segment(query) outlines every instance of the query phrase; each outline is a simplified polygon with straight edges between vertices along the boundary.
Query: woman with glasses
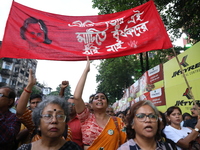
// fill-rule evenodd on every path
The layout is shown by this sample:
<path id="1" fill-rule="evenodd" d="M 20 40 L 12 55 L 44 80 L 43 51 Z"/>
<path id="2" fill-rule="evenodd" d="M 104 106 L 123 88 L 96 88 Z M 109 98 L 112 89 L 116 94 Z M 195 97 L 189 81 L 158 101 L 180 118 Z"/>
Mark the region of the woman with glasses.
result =
<path id="1" fill-rule="evenodd" d="M 170 125 L 166 126 L 164 130 L 164 132 L 167 138 L 170 139 L 175 142 L 178 150 L 186 149 L 189 148 L 190 144 L 190 142 L 196 139 L 199 134 L 200 124 L 200 118 L 198 121 L 196 125 L 194 130 L 190 128 L 186 127 L 182 127 L 181 125 L 182 119 L 182 112 L 180 108 L 176 106 L 172 106 L 167 109 L 167 117 L 170 123 Z"/>
<path id="2" fill-rule="evenodd" d="M 32 118 L 39 135 L 42 137 L 40 140 L 27 144 L 25 144 L 19 147 L 18 150 L 32 150 L 45 149 L 66 150 L 66 149 L 71 150 L 81 150 L 81 148 L 75 143 L 71 141 L 66 141 L 62 136 L 65 130 L 65 125 L 68 120 L 69 120 L 68 113 L 68 107 L 67 103 L 64 99 L 57 96 L 49 96 L 41 102 L 39 104 L 33 111 Z"/>
<path id="3" fill-rule="evenodd" d="M 167 150 L 173 150 L 170 144 L 159 141 L 160 137 L 160 131 L 159 129 L 160 123 L 158 119 L 159 113 L 157 109 L 152 103 L 152 102 L 147 100 L 143 100 L 136 103 L 131 106 L 129 116 L 128 114 L 127 121 L 127 126 L 126 130 L 128 141 L 119 147 L 118 150 Z"/>

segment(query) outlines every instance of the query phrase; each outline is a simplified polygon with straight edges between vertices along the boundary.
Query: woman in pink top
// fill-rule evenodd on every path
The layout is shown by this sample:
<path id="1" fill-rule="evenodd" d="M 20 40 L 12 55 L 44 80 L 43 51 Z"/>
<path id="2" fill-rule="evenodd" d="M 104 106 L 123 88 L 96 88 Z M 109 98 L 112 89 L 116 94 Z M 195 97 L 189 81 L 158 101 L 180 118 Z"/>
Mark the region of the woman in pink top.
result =
<path id="1" fill-rule="evenodd" d="M 106 109 L 108 106 L 108 101 L 107 97 L 104 93 L 100 92 L 96 93 L 92 100 L 91 105 L 94 113 L 90 113 L 89 109 L 85 107 L 84 101 L 82 99 L 82 94 L 86 79 L 87 75 L 90 70 L 90 63 L 88 58 L 86 67 L 78 83 L 74 93 L 74 98 L 75 108 L 79 118 L 81 122 L 81 128 L 83 137 L 84 149 L 85 150 L 95 149 L 100 150 L 116 150 L 119 146 L 120 145 L 124 143 L 126 139 L 126 134 L 124 128 L 124 124 L 121 119 L 116 117 L 112 117 L 106 114 Z"/>

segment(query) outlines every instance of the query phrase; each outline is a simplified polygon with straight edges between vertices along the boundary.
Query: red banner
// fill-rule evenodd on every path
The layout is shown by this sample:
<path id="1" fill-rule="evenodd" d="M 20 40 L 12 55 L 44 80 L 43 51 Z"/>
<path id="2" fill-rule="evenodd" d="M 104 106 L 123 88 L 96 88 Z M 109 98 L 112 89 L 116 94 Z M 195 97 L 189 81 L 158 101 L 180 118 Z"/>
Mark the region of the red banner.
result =
<path id="1" fill-rule="evenodd" d="M 90 60 L 111 58 L 129 55 L 152 50 L 165 49 L 171 48 L 172 46 L 171 42 L 164 26 L 153 2 L 151 1 L 137 7 L 124 11 L 111 14 L 91 16 L 67 16 L 49 13 L 30 8 L 13 1 L 10 13 L 7 22 L 4 37 L 2 43 L 2 47 L 0 51 L 0 57 L 37 59 L 56 60 L 78 61 L 81 60 L 86 60 L 87 54 L 90 58 Z"/>

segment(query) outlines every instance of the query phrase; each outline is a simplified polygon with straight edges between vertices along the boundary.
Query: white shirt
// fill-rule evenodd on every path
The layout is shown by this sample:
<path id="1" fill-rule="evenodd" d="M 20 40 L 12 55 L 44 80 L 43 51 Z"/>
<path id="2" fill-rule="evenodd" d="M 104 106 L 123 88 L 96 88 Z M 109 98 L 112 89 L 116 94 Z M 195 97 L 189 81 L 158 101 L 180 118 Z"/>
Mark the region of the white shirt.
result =
<path id="1" fill-rule="evenodd" d="M 187 127 L 181 127 L 181 128 L 180 130 L 176 129 L 173 127 L 169 125 L 168 126 L 167 125 L 163 131 L 168 139 L 170 139 L 176 143 L 181 139 L 184 139 L 188 134 L 192 132 L 192 130 Z M 182 150 L 182 148 L 181 148 L 177 146 L 176 146 L 178 150 Z"/>

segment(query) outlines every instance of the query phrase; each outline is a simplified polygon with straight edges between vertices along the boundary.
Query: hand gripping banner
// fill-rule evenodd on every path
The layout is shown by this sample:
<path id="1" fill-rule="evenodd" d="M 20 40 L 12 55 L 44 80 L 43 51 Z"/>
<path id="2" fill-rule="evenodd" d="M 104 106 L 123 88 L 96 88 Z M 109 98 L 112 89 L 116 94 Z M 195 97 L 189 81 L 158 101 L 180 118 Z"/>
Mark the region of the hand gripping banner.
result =
<path id="1" fill-rule="evenodd" d="M 75 61 L 86 60 L 86 56 L 90 56 L 90 60 L 111 58 L 124 56 L 154 50 L 171 48 L 172 44 L 167 33 L 163 23 L 153 2 L 151 1 L 137 7 L 124 11 L 111 14 L 91 16 L 69 16 L 54 14 L 38 10 L 25 6 L 13 1 L 9 16 L 7 22 L 0 52 L 0 57 L 35 59 L 52 60 Z"/>

